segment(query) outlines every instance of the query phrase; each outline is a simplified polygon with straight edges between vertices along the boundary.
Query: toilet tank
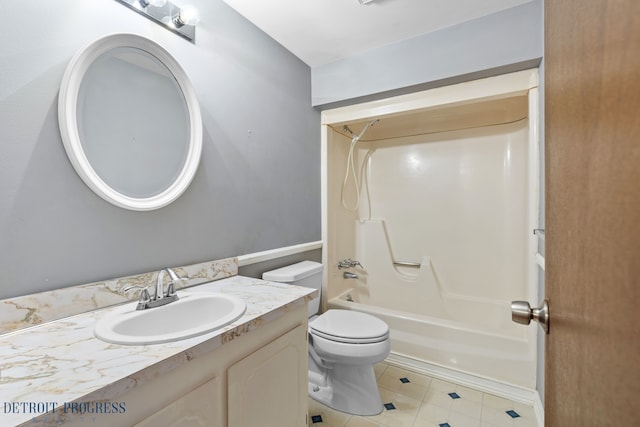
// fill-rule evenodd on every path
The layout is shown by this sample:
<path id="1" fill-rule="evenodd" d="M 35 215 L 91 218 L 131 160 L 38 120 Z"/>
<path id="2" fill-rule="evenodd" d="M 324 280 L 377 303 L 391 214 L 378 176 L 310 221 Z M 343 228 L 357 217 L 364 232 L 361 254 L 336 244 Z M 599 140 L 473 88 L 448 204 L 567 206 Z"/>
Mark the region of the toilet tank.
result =
<path id="1" fill-rule="evenodd" d="M 263 273 L 262 278 L 264 280 L 312 288 L 316 289 L 321 292 L 323 264 L 311 261 L 303 261 L 301 262 Z M 320 296 L 309 302 L 308 308 L 309 312 L 309 317 L 318 313 L 320 308 Z"/>

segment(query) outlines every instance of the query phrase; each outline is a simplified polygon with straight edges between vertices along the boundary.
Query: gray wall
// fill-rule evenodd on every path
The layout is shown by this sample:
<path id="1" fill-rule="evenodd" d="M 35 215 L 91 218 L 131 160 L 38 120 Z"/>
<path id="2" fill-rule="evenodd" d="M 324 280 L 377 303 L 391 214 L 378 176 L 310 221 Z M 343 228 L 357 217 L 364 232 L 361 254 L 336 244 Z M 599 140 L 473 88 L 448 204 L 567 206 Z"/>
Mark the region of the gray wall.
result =
<path id="1" fill-rule="evenodd" d="M 189 0 L 202 13 L 194 45 L 165 30 L 113 0 L 0 0 L 0 16 L 5 16 L 0 32 L 0 299 L 158 269 L 255 252 L 320 239 L 320 138 L 319 113 L 310 106 L 310 68 L 218 0 Z M 192 81 L 199 98 L 204 124 L 204 147 L 201 165 L 190 188 L 173 204 L 152 212 L 135 212 L 112 206 L 93 193 L 78 177 L 64 153 L 57 122 L 57 94 L 64 70 L 75 51 L 99 37 L 116 32 L 135 32 L 156 41 L 174 55 Z"/>
<path id="2" fill-rule="evenodd" d="M 342 106 L 345 100 L 353 99 L 364 100 L 374 94 L 387 96 L 435 87 L 535 67 L 539 64 L 542 54 L 542 0 L 534 0 L 519 6 L 407 40 L 365 52 L 312 69 L 312 105 Z"/>

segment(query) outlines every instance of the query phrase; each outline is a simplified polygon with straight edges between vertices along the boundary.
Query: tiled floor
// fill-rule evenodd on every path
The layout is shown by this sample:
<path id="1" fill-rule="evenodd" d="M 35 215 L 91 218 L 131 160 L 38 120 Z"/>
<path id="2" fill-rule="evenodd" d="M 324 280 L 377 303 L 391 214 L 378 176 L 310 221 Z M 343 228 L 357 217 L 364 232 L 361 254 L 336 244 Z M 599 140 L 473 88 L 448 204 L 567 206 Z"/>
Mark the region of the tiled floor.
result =
<path id="1" fill-rule="evenodd" d="M 383 402 L 387 408 L 379 415 L 367 417 L 353 416 L 331 409 L 309 398 L 310 427 L 374 427 L 378 426 L 403 427 L 537 427 L 535 415 L 532 407 L 506 399 L 389 365 L 382 363 L 375 366 L 379 388 Z"/>

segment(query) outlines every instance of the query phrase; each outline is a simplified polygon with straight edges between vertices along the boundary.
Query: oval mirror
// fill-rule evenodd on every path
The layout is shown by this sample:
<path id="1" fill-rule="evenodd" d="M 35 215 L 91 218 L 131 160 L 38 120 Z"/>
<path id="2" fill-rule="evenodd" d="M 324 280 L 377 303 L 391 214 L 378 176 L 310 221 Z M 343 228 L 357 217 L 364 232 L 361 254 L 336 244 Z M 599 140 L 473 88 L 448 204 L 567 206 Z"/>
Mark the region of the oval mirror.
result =
<path id="1" fill-rule="evenodd" d="M 149 39 L 131 34 L 114 34 L 97 40 L 79 51 L 71 60 L 63 77 L 58 102 L 58 115 L 61 134 L 65 150 L 78 175 L 98 195 L 114 205 L 133 210 L 148 210 L 160 208 L 174 201 L 186 190 L 196 173 L 202 150 L 202 123 L 199 106 L 194 90 L 186 74 L 174 58 L 162 47 Z"/>

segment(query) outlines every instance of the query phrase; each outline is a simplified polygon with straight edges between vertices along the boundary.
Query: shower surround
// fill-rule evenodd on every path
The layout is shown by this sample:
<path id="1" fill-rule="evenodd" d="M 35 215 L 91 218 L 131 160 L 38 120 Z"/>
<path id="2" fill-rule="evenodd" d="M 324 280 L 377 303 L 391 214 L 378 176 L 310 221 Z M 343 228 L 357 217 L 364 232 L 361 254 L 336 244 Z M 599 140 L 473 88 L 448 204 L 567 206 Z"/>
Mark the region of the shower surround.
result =
<path id="1" fill-rule="evenodd" d="M 324 307 L 365 311 L 383 319 L 391 326 L 392 354 L 413 361 L 528 390 L 535 390 L 536 366 L 536 327 L 522 327 L 511 322 L 510 301 L 537 299 L 536 237 L 532 231 L 537 228 L 539 171 L 538 132 L 538 71 L 529 70 L 323 112 L 323 217 Z M 363 267 L 340 269 L 337 262 L 347 258 L 357 259 Z M 358 278 L 343 278 L 345 270 L 356 274 Z"/>

